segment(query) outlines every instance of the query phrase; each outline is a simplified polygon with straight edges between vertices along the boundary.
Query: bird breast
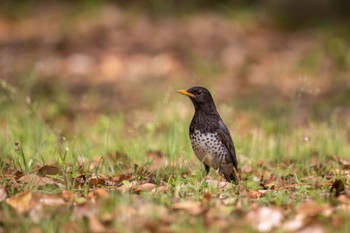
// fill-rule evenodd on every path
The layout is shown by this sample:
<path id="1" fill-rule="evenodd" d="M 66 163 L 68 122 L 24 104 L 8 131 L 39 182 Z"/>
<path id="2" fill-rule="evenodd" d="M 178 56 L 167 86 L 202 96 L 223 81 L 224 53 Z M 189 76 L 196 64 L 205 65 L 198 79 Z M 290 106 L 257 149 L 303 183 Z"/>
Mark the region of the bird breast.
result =
<path id="1" fill-rule="evenodd" d="M 190 134 L 190 138 L 193 150 L 197 158 L 205 164 L 212 167 L 217 170 L 220 164 L 224 163 L 227 152 L 226 148 L 221 141 L 217 133 L 203 133 L 198 130 L 196 130 Z"/>

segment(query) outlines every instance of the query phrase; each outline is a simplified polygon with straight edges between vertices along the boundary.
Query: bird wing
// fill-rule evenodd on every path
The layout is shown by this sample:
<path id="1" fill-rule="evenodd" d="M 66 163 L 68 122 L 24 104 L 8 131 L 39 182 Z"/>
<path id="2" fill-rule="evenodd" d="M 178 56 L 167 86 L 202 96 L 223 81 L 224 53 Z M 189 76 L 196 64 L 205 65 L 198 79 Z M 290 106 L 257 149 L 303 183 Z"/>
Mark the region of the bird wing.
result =
<path id="1" fill-rule="evenodd" d="M 228 129 L 221 119 L 220 119 L 219 123 L 219 127 L 218 134 L 220 139 L 223 143 L 227 149 L 229 153 L 229 155 L 236 170 L 237 170 L 237 162 L 235 150 L 234 144 L 229 131 Z"/>

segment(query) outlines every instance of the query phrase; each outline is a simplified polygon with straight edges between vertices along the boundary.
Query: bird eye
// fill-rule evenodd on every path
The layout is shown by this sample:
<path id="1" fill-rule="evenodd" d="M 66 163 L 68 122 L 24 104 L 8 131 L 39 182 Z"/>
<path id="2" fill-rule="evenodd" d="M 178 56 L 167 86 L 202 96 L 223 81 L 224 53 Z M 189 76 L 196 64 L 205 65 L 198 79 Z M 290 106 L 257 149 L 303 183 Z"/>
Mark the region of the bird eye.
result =
<path id="1" fill-rule="evenodd" d="M 202 94 L 202 92 L 203 91 L 200 90 L 196 91 L 195 95 L 196 94 L 198 96 Z"/>

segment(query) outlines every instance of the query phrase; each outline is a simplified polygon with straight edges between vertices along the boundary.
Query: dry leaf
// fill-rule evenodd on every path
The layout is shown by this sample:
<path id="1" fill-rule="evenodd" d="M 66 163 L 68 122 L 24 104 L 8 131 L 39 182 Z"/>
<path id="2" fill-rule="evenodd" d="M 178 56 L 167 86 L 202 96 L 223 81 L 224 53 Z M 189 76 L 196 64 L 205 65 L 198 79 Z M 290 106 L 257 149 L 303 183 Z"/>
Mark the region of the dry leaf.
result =
<path id="1" fill-rule="evenodd" d="M 233 187 L 232 183 L 230 183 L 226 181 L 219 181 L 211 179 L 207 179 L 206 181 L 208 184 L 208 186 L 215 188 L 226 190 L 231 189 Z"/>
<path id="2" fill-rule="evenodd" d="M 182 202 L 176 203 L 172 205 L 171 204 L 171 209 L 176 210 L 181 210 L 186 211 L 191 214 L 193 215 L 197 215 L 203 212 L 203 209 L 198 203 L 190 201 L 184 201 Z"/>
<path id="3" fill-rule="evenodd" d="M 106 228 L 101 223 L 95 215 L 92 215 L 88 217 L 89 221 L 89 228 L 90 232 L 97 233 L 101 233 L 106 232 Z"/>
<path id="4" fill-rule="evenodd" d="M 297 232 L 300 233 L 323 233 L 326 231 L 319 225 L 313 224 L 315 225 L 308 226 Z"/>
<path id="5" fill-rule="evenodd" d="M 88 179 L 89 185 L 94 186 L 101 185 L 105 185 L 106 181 L 107 179 L 108 181 L 108 177 L 106 177 L 102 175 L 95 176 L 95 175 L 93 176 Z"/>
<path id="6" fill-rule="evenodd" d="M 136 193 L 138 193 L 144 191 L 149 191 L 153 190 L 156 186 L 155 184 L 151 183 L 146 183 L 135 187 L 133 187 L 133 191 Z"/>
<path id="7" fill-rule="evenodd" d="M 168 191 L 168 186 L 164 185 L 158 187 L 156 187 L 152 189 L 152 193 L 164 193 Z"/>
<path id="8" fill-rule="evenodd" d="M 246 164 L 242 166 L 241 169 L 242 173 L 251 173 L 253 169 L 252 168 L 250 165 Z"/>
<path id="9" fill-rule="evenodd" d="M 29 175 L 25 175 L 18 179 L 18 181 L 22 182 L 27 183 L 30 185 L 40 186 L 51 185 L 56 185 L 60 187 L 61 187 L 65 186 L 59 182 L 58 181 L 48 177 L 41 177 L 35 174 L 27 174 Z"/>
<path id="10" fill-rule="evenodd" d="M 350 162 L 337 156 L 332 157 L 338 162 L 338 164 L 342 166 L 343 168 L 348 169 L 350 168 Z"/>
<path id="11" fill-rule="evenodd" d="M 128 174 L 123 174 L 118 177 L 113 178 L 112 180 L 115 184 L 115 185 L 119 186 L 117 185 L 123 184 L 121 183 L 125 180 L 130 181 L 132 180 L 132 174 L 130 173 L 126 173 Z"/>
<path id="12" fill-rule="evenodd" d="M 99 188 L 97 189 L 96 189 L 88 193 L 87 198 L 91 200 L 94 200 L 99 199 L 104 197 L 108 197 L 109 195 L 108 191 L 104 190 L 106 189 Z"/>
<path id="13" fill-rule="evenodd" d="M 205 191 L 202 196 L 202 200 L 203 199 L 207 201 L 210 201 L 212 198 L 212 194 L 210 192 L 206 191 Z"/>
<path id="14" fill-rule="evenodd" d="M 248 221 L 250 221 L 257 230 L 261 232 L 268 232 L 272 230 L 272 229 L 280 226 L 283 219 L 283 216 L 282 211 L 278 208 L 265 207 L 261 207 L 248 213 L 247 216 Z"/>
<path id="15" fill-rule="evenodd" d="M 323 213 L 328 207 L 323 205 L 321 205 L 317 203 L 312 200 L 309 200 L 301 204 L 300 205 L 297 209 L 297 212 L 301 215 L 305 217 L 313 217 Z"/>
<path id="16" fill-rule="evenodd" d="M 67 202 L 72 202 L 74 199 L 74 193 L 71 193 L 73 192 L 67 190 L 63 190 L 62 193 L 62 198 Z"/>
<path id="17" fill-rule="evenodd" d="M 46 165 L 42 167 L 37 171 L 37 173 L 36 174 L 40 176 L 51 175 L 57 175 L 62 174 L 62 172 L 60 168 L 56 166 L 52 165 Z"/>
<path id="18" fill-rule="evenodd" d="M 36 205 L 38 203 L 34 200 L 32 192 L 28 191 L 25 192 L 19 193 L 7 199 L 6 200 L 7 205 L 8 204 L 12 207 L 19 213 L 24 213 L 28 211 Z"/>
<path id="19" fill-rule="evenodd" d="M 1 187 L 0 190 L 0 202 L 4 201 L 7 197 L 8 196 L 6 190 L 6 188 L 5 187 Z"/>
<path id="20" fill-rule="evenodd" d="M 348 195 L 341 195 L 336 199 L 343 204 L 350 205 L 350 196 Z"/>
<path id="21" fill-rule="evenodd" d="M 248 197 L 254 199 L 259 198 L 266 193 L 264 192 L 259 191 L 261 190 L 249 190 L 248 193 Z"/>
<path id="22" fill-rule="evenodd" d="M 61 205 L 65 204 L 65 201 L 63 197 L 58 195 L 52 194 L 48 194 L 40 195 L 38 194 L 36 195 L 39 202 L 44 205 L 53 206 Z"/>
<path id="23" fill-rule="evenodd" d="M 304 217 L 302 215 L 298 214 L 299 215 L 296 215 L 294 219 L 288 221 L 283 224 L 282 229 L 286 231 L 296 231 L 304 226 Z"/>

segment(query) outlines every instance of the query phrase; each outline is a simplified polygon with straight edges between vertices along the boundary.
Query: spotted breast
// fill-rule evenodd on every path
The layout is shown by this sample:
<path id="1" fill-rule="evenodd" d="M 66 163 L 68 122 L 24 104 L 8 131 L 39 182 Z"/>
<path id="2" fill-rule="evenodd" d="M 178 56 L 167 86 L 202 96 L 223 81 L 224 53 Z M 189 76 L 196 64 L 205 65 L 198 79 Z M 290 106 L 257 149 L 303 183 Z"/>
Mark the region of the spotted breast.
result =
<path id="1" fill-rule="evenodd" d="M 220 165 L 225 163 L 225 157 L 227 156 L 228 152 L 226 148 L 220 139 L 217 133 L 202 133 L 198 130 L 195 130 L 190 136 L 192 147 L 197 158 L 201 161 L 206 165 L 211 167 L 215 169 L 218 169 Z"/>

